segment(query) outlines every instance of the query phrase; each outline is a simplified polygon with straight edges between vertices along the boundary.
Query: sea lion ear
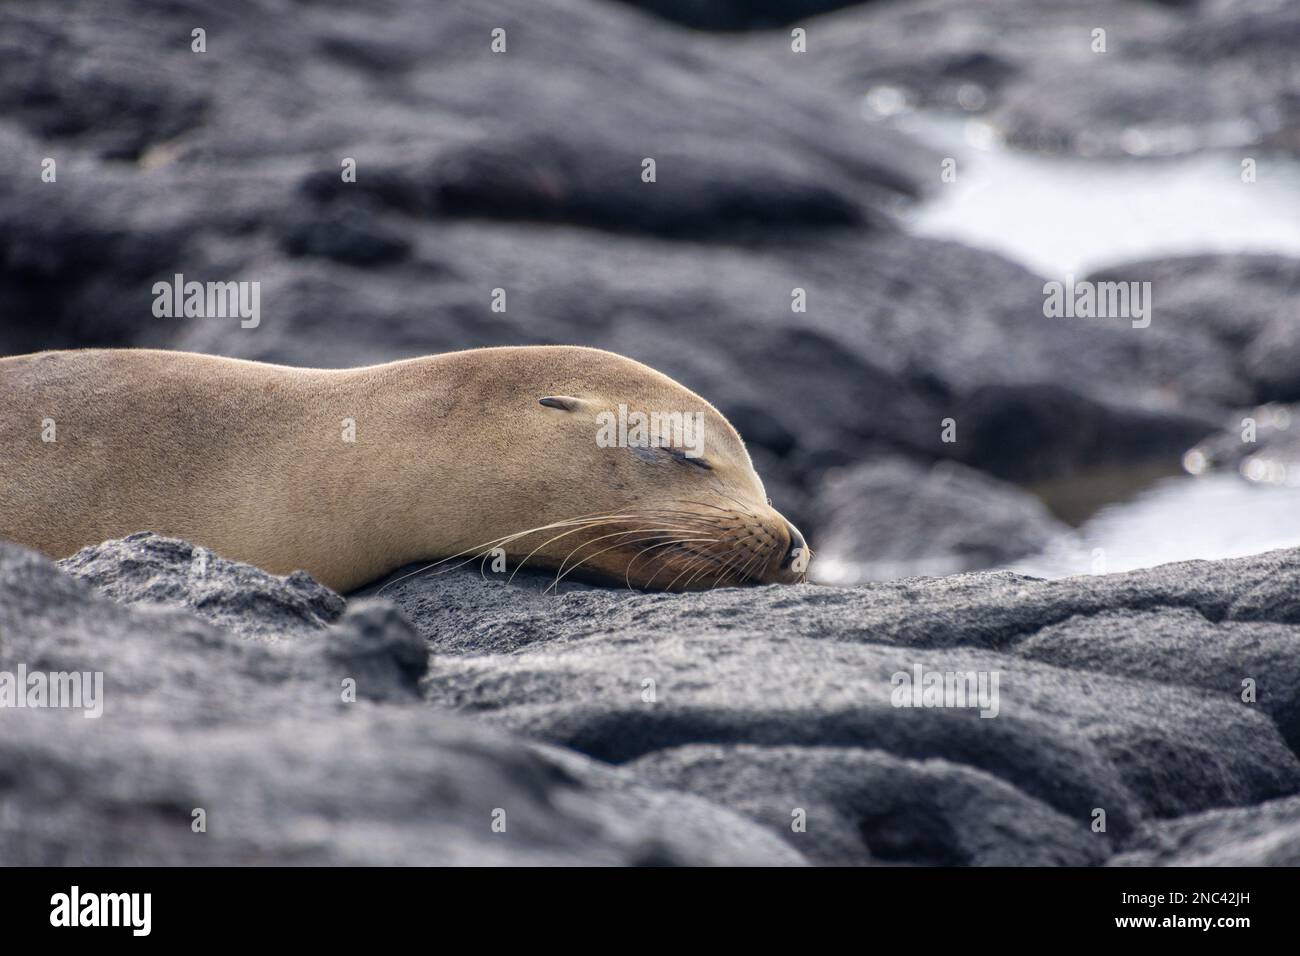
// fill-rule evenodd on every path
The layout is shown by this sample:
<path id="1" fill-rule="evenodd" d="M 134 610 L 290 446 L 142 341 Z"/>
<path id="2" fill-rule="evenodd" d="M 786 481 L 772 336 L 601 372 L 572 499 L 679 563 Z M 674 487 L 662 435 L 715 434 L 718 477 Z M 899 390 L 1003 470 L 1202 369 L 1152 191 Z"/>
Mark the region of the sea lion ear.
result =
<path id="1" fill-rule="evenodd" d="M 549 407 L 555 408 L 566 411 L 575 411 L 581 403 L 580 399 L 568 396 L 547 396 L 539 399 L 539 404 Z"/>

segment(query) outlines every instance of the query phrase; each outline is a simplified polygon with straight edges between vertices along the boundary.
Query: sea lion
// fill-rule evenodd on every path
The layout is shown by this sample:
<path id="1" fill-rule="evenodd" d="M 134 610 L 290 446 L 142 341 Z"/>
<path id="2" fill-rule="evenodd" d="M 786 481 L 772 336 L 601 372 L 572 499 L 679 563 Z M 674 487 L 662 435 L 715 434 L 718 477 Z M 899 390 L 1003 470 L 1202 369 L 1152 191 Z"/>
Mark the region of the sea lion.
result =
<path id="1" fill-rule="evenodd" d="M 347 592 L 414 561 L 453 564 L 474 558 L 555 569 L 557 582 L 573 574 L 645 589 L 681 590 L 753 583 L 793 583 L 804 579 L 810 552 L 800 532 L 771 506 L 738 432 L 711 404 L 659 372 L 614 353 L 582 347 L 547 346 L 476 349 L 344 370 L 305 369 L 174 351 L 96 349 L 46 352 L 0 359 L 0 535 L 59 558 L 101 541 L 148 529 L 281 574 L 301 568 L 335 590 Z M 630 424 L 654 418 L 693 423 L 699 435 L 677 429 L 689 444 Z"/>

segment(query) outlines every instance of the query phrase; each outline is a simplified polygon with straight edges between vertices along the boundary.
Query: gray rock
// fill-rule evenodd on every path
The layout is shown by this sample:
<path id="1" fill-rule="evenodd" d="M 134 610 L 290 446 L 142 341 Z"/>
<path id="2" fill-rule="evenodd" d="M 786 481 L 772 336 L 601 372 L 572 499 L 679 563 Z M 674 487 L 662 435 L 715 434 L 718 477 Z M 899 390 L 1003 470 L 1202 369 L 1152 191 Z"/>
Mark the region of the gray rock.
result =
<path id="1" fill-rule="evenodd" d="M 997 572 L 853 587 L 772 587 L 665 596 L 579 586 L 548 594 L 549 576 L 525 572 L 510 581 L 471 568 L 407 576 L 353 598 L 335 624 L 303 607 L 333 607 L 309 580 L 277 578 L 212 556 L 198 576 L 194 548 L 145 534 L 84 551 L 64 564 L 122 600 L 120 604 L 26 550 L 0 545 L 0 670 L 103 671 L 105 711 L 98 721 L 64 710 L 1 710 L 0 777 L 11 810 L 0 818 L 0 847 L 20 862 L 320 862 L 1090 864 L 1153 851 L 1155 835 L 1208 811 L 1247 810 L 1300 792 L 1293 689 L 1300 549 L 1223 562 L 1192 562 L 1126 574 L 1048 582 Z M 997 673 L 998 693 L 977 707 L 895 707 L 898 673 Z M 1234 851 L 1235 828 L 1202 840 L 1212 853 L 1275 860 L 1292 824 L 1263 815 Z M 1245 705 L 1229 684 L 1245 671 L 1258 682 L 1259 705 Z M 189 831 L 193 808 L 208 810 L 208 834 Z M 489 828 L 495 809 L 506 809 L 507 834 Z M 803 832 L 790 829 L 796 807 L 808 814 Z M 1106 831 L 1091 831 L 1096 810 L 1106 811 Z M 358 700 L 342 699 L 350 678 Z"/>
<path id="2" fill-rule="evenodd" d="M 302 571 L 282 579 L 184 542 L 144 532 L 87 548 L 57 563 L 62 571 L 86 581 L 121 604 L 170 605 L 187 608 L 205 621 L 238 635 L 272 639 L 287 634 L 312 633 L 340 620 L 347 602 Z"/>
<path id="3" fill-rule="evenodd" d="M 186 545 L 135 535 L 77 563 L 98 567 L 101 581 L 133 604 L 117 604 L 28 551 L 0 541 L 0 671 L 102 671 L 103 716 L 88 720 L 78 709 L 0 709 L 1 856 L 10 865 L 483 864 L 798 864 L 800 854 L 752 823 L 696 797 L 644 786 L 630 774 L 456 718 L 422 704 L 416 685 L 428 666 L 424 646 L 388 604 L 354 604 L 336 627 L 312 629 L 264 595 L 299 592 L 301 584 L 214 559 L 202 580 L 183 574 L 193 561 Z M 256 636 L 279 630 L 277 642 L 240 638 L 174 605 L 201 605 L 198 595 L 241 590 L 252 591 L 248 600 L 224 602 L 219 617 L 244 619 L 238 630 Z M 167 585 L 141 588 L 131 573 L 106 574 L 110 559 L 131 566 L 141 556 Z M 357 702 L 344 703 L 340 688 L 347 677 L 356 682 Z M 206 832 L 193 831 L 195 809 L 203 809 Z M 505 833 L 491 828 L 498 811 L 505 811 Z"/>
<path id="4" fill-rule="evenodd" d="M 267 281 L 267 292 L 311 266 L 399 270 L 374 286 L 380 306 L 363 312 L 364 341 L 374 337 L 374 316 L 395 312 L 392 287 L 424 323 L 449 276 L 419 251 L 444 221 L 465 218 L 544 219 L 675 234 L 702 226 L 722 235 L 767 227 L 887 224 L 886 206 L 918 190 L 911 170 L 922 149 L 896 133 L 869 134 L 822 108 L 814 97 L 720 61 L 673 29 L 620 9 L 574 0 L 552 3 L 543 25 L 527 0 L 431 5 L 406 0 L 383 18 L 342 18 L 335 9 L 291 11 L 264 4 L 242 4 L 238 13 L 192 0 L 147 10 L 148 30 L 127 16 L 107 17 L 91 2 L 74 3 L 54 17 L 38 10 L 10 10 L 4 31 L 9 71 L 0 82 L 0 106 L 16 120 L 0 137 L 3 161 L 38 172 L 45 156 L 58 161 L 58 183 L 13 178 L 0 188 L 0 302 L 15 319 L 0 330 L 0 346 L 10 352 L 57 346 L 173 344 L 180 326 L 151 316 L 151 284 L 178 271 L 200 279 L 250 278 Z M 197 21 L 207 25 L 209 52 L 192 53 L 189 33 Z M 651 152 L 663 168 L 656 184 L 641 183 L 641 162 Z M 481 307 L 501 276 L 475 293 L 476 321 L 492 317 Z M 508 53 L 491 53 L 491 30 L 507 29 Z M 357 182 L 341 183 L 343 158 L 357 160 Z M 402 334 L 378 336 L 391 354 L 402 348 Z M 555 134 L 554 116 L 567 116 L 563 136 Z M 343 310 L 318 288 L 316 302 Z M 77 72 L 60 66 L 75 56 Z"/>
<path id="5" fill-rule="evenodd" d="M 1106 859 L 1110 841 L 991 775 L 939 759 L 921 760 L 899 759 L 881 751 L 841 747 L 770 747 L 702 744 L 660 750 L 629 764 L 641 779 L 703 796 L 762 822 L 817 863 L 833 865 L 899 862 L 942 865 L 1091 865 Z"/>
<path id="6" fill-rule="evenodd" d="M 1246 804 L 1300 790 L 1300 765 L 1268 717 L 1195 690 L 1063 670 L 988 652 L 922 650 L 773 635 L 768 629 L 716 631 L 698 627 L 676 633 L 611 631 L 603 635 L 500 654 L 441 659 L 424 683 L 430 702 L 476 715 L 483 721 L 619 764 L 664 749 L 702 743 L 875 748 L 907 758 L 939 758 L 970 765 L 1003 780 L 1085 826 L 1095 807 L 1107 810 L 1110 834 L 1122 837 L 1147 816 L 1169 817 L 1215 806 Z M 999 673 L 1000 709 L 988 720 L 970 708 L 908 708 L 893 706 L 891 680 L 920 666 L 926 671 Z"/>
<path id="7" fill-rule="evenodd" d="M 384 586 L 383 594 L 404 610 L 414 626 L 440 653 L 493 654 L 513 651 L 543 640 L 549 646 L 595 636 L 629 633 L 668 637 L 680 633 L 748 633 L 758 612 L 764 629 L 792 638 L 886 645 L 922 649 L 967 648 L 1007 651 L 1044 628 L 1077 617 L 1112 612 L 1188 609 L 1211 621 L 1256 621 L 1300 626 L 1300 550 L 1290 549 L 1230 560 L 1181 562 L 1138 571 L 1047 581 L 1003 571 L 896 580 L 846 588 L 822 586 L 731 589 L 679 595 L 639 593 L 562 585 L 558 597 L 542 593 L 552 580 L 548 575 L 517 575 L 505 601 L 497 596 L 509 575 L 480 576 L 479 572 L 417 575 Z"/>
<path id="8" fill-rule="evenodd" d="M 267 714 L 261 724 L 230 723 L 176 728 L 159 721 L 114 717 L 110 744 L 77 714 L 27 712 L 6 719 L 6 733 L 0 743 L 8 810 L 0 826 L 0 844 L 10 865 L 700 865 L 798 865 L 800 854 L 731 812 L 693 797 L 638 785 L 624 773 L 419 708 L 334 715 Z M 193 810 L 206 810 L 206 832 L 192 833 Z M 506 832 L 491 829 L 503 810 Z"/>
<path id="9" fill-rule="evenodd" d="M 1109 863 L 1120 866 L 1300 866 L 1300 798 L 1289 797 L 1246 808 L 1209 811 L 1177 820 L 1156 823 L 1144 834 L 1141 847 L 1115 857 Z"/>
<path id="10" fill-rule="evenodd" d="M 1160 4 L 1114 0 L 1085 4 L 1063 4 L 1047 0 L 917 0 L 907 3 L 873 3 L 826 15 L 807 24 L 809 54 L 793 56 L 784 31 L 735 40 L 738 49 L 775 69 L 778 65 L 856 99 L 872 88 L 892 87 L 906 105 L 985 113 L 1013 146 L 1041 152 L 1117 156 L 1180 153 L 1204 148 L 1258 146 L 1300 150 L 1300 113 L 1294 96 L 1300 80 L 1295 52 L 1300 42 L 1300 14 L 1293 5 L 1269 0 Z M 1106 52 L 1094 52 L 1094 29 L 1106 32 Z"/>
<path id="11" fill-rule="evenodd" d="M 1300 753 L 1300 631 L 1293 625 L 1261 621 L 1213 620 L 1190 608 L 1164 608 L 1150 611 L 1103 612 L 1077 617 L 1043 628 L 1017 645 L 1015 651 L 1029 659 L 1071 668 L 1206 689 L 1223 700 L 1249 707 L 1242 699 L 1248 679 L 1259 708 L 1272 716 L 1291 749 Z"/>
<path id="12" fill-rule="evenodd" d="M 833 833 L 801 846 L 814 860 L 873 859 L 859 835 L 851 840 L 855 799 L 810 781 L 839 779 L 827 770 L 805 774 L 799 752 L 820 747 L 881 750 L 896 761 L 943 759 L 994 778 L 1050 811 L 1026 819 L 1062 814 L 1086 837 L 1092 810 L 1106 809 L 1109 835 L 1122 846 L 1144 822 L 1227 804 L 1246 804 L 1296 791 L 1300 766 L 1283 738 L 1291 736 L 1293 606 L 1300 556 L 1294 551 L 1224 562 L 1193 562 L 1121 575 L 1046 582 L 998 572 L 854 587 L 775 588 L 674 596 L 578 590 L 555 597 L 543 596 L 544 576 L 504 581 L 459 574 L 410 578 L 386 590 L 439 649 L 462 656 L 442 659 L 425 683 L 431 699 L 494 723 L 635 768 L 665 766 L 691 790 L 738 807 L 787 835 L 789 789 L 757 790 L 747 805 L 725 786 L 729 772 L 743 779 L 751 758 L 731 754 L 738 746 L 764 753 L 764 775 L 791 782 L 800 800 L 823 807 Z M 919 664 L 940 671 L 998 671 L 1002 710 L 986 721 L 966 711 L 898 709 L 890 705 L 890 678 Z M 978 850 L 944 843 L 953 859 L 1007 859 L 1015 850 L 995 840 Z M 1248 672 L 1261 686 L 1260 710 L 1240 701 L 1240 674 Z M 899 841 L 921 857 L 938 852 L 899 821 Z M 1072 630 L 1095 618 L 1090 656 L 1080 652 Z M 682 753 L 705 753 L 710 770 L 701 777 Z M 1039 851 L 1068 854 L 1095 844 L 1082 840 Z M 1130 649 L 1150 646 L 1167 660 L 1162 668 Z M 1014 658 L 1046 660 L 1055 666 L 1025 670 Z M 489 594 L 506 587 L 510 597 L 492 607 Z M 1202 634 L 1179 625 L 1194 618 L 1206 623 Z M 646 680 L 654 681 L 655 703 L 642 700 Z M 1095 666 L 1108 645 L 1116 649 L 1104 666 Z M 1266 748 L 1244 761 L 1240 748 Z M 1148 637 L 1157 618 L 1166 629 Z M 894 800 L 887 788 L 872 799 Z"/>
<path id="13" fill-rule="evenodd" d="M 813 526 L 820 529 L 813 571 L 818 580 L 828 583 L 846 583 L 985 569 L 1037 553 L 1051 542 L 1068 537 L 1071 530 L 1051 516 L 1042 502 L 1030 493 L 953 462 L 942 461 L 931 466 L 900 458 L 884 458 L 830 473 L 815 498 Z"/>
<path id="14" fill-rule="evenodd" d="M 1251 389 L 1240 402 L 1293 401 L 1300 397 L 1300 346 L 1295 337 L 1295 301 L 1300 292 L 1300 260 L 1281 256 L 1220 254 L 1188 256 L 1132 262 L 1097 270 L 1086 278 L 1091 281 L 1151 281 L 1151 300 L 1158 304 L 1159 323 L 1174 328 L 1182 335 L 1207 340 L 1207 346 L 1237 357 Z"/>

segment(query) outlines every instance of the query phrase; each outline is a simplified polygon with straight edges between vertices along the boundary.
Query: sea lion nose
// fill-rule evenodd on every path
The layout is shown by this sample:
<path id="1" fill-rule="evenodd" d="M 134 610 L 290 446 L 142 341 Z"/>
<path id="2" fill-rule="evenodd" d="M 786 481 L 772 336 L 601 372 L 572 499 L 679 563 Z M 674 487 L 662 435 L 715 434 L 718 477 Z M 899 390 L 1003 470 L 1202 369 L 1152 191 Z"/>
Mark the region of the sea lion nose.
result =
<path id="1" fill-rule="evenodd" d="M 790 540 L 790 544 L 782 562 L 782 569 L 793 570 L 801 573 L 807 568 L 808 550 L 805 539 L 796 527 L 787 520 L 785 524 Z"/>

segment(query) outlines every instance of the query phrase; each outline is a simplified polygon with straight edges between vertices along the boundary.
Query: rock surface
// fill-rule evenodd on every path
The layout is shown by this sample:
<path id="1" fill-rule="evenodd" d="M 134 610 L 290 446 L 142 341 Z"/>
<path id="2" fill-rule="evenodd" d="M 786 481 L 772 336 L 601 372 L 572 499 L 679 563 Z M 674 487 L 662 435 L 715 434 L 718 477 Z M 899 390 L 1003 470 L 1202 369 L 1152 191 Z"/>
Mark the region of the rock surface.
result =
<path id="1" fill-rule="evenodd" d="M 883 458 L 829 473 L 814 499 L 812 526 L 822 530 L 817 540 L 817 559 L 811 571 L 819 582 L 838 584 L 975 570 L 1006 564 L 1041 551 L 1051 543 L 1070 539 L 1071 530 L 1051 516 L 1036 496 L 949 460 L 926 466 L 904 458 Z"/>
<path id="2" fill-rule="evenodd" d="M 1294 401 L 1300 397 L 1300 339 L 1294 319 L 1295 302 L 1300 294 L 1300 260 L 1280 256 L 1223 254 L 1186 256 L 1127 263 L 1094 271 L 1088 278 L 1093 281 L 1150 281 L 1152 302 L 1159 302 L 1159 322 L 1177 330 L 1180 335 L 1205 340 L 1206 347 L 1231 356 L 1249 390 L 1241 403 Z"/>
<path id="3" fill-rule="evenodd" d="M 1154 825 L 1142 839 L 1140 848 L 1113 858 L 1110 864 L 1124 866 L 1151 866 L 1166 865 L 1189 866 L 1300 866 L 1300 799 L 1292 797 L 1268 802 L 1250 808 L 1212 811 Z"/>
<path id="4" fill-rule="evenodd" d="M 761 62 L 797 71 L 824 88 L 838 88 L 857 99 L 873 88 L 890 88 L 890 103 L 985 114 L 1012 146 L 1033 151 L 1099 156 L 1140 156 L 1190 152 L 1201 148 L 1250 146 L 1300 152 L 1300 66 L 1293 52 L 1300 37 L 1300 9 L 1279 0 L 1210 0 L 1198 3 L 1151 3 L 1116 0 L 1067 5 L 1051 0 L 897 0 L 862 4 L 806 22 L 808 54 L 792 63 L 789 35 L 776 31 L 733 41 Z"/>
<path id="5" fill-rule="evenodd" d="M 1067 817 L 990 774 L 942 759 L 903 759 L 880 750 L 847 747 L 723 745 L 697 744 L 659 750 L 630 764 L 640 778 L 706 797 L 760 822 L 774 832 L 786 832 L 813 862 L 830 865 L 857 865 L 869 860 L 923 865 L 1090 865 L 1104 860 L 1107 845 Z M 792 826 L 802 813 L 807 830 L 796 834 Z"/>
<path id="6" fill-rule="evenodd" d="M 801 854 L 734 813 L 696 798 L 642 785 L 629 774 L 431 709 L 422 703 L 418 686 L 429 660 L 423 643 L 388 605 L 355 601 L 335 627 L 310 626 L 278 600 L 320 586 L 299 578 L 281 579 L 215 558 L 202 576 L 193 575 L 189 546 L 144 535 L 71 559 L 66 566 L 108 586 L 119 604 L 24 549 L 0 542 L 0 672 L 100 671 L 103 675 L 103 715 L 89 720 L 80 710 L 0 708 L 0 783 L 7 811 L 0 818 L 0 860 L 9 865 L 78 864 L 788 864 L 801 862 Z M 220 594 L 215 618 L 242 625 L 225 631 L 189 610 Z M 355 681 L 356 702 L 343 701 L 343 681 Z M 492 829 L 504 810 L 505 832 Z M 200 809 L 206 831 L 194 831 Z M 116 560 L 124 574 L 106 574 Z"/>
<path id="7" fill-rule="evenodd" d="M 0 671 L 103 671 L 104 716 L 87 720 L 79 711 L 0 708 L 0 779 L 8 809 L 0 818 L 0 856 L 9 862 L 615 863 L 1089 865 L 1105 862 L 1281 862 L 1292 858 L 1300 765 L 1295 752 L 1300 549 L 1216 563 L 1194 562 L 1120 575 L 1047 582 L 1005 573 L 968 574 L 853 587 L 767 587 L 676 596 L 581 587 L 546 595 L 547 576 L 521 573 L 513 582 L 471 570 L 412 576 L 346 603 L 299 575 L 281 579 L 211 555 L 199 573 L 196 548 L 139 534 L 53 564 L 13 545 L 0 545 Z M 901 677 L 916 671 L 983 674 L 985 696 L 964 706 L 897 706 Z M 1243 701 L 1241 677 L 1255 680 L 1257 702 Z M 190 830 L 196 808 L 206 810 L 207 833 Z M 505 810 L 506 833 L 491 829 L 496 810 Z M 344 702 L 345 679 L 355 680 L 356 702 Z"/>

